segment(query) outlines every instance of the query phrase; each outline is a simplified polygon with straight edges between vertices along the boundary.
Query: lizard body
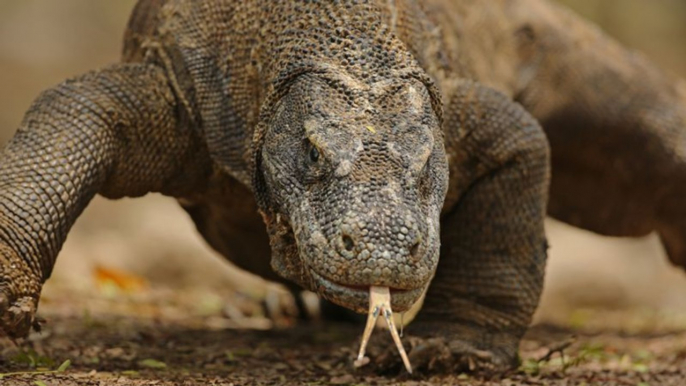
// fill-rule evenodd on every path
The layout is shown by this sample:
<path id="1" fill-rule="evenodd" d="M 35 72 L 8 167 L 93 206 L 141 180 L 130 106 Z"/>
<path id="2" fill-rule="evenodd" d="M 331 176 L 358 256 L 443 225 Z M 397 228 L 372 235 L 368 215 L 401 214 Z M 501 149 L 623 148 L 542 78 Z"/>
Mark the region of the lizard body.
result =
<path id="1" fill-rule="evenodd" d="M 516 364 L 517 346 L 538 303 L 547 253 L 542 220 L 547 212 L 565 221 L 603 234 L 635 236 L 658 231 L 674 264 L 686 264 L 684 196 L 686 188 L 686 86 L 601 34 L 597 29 L 559 7 L 540 0 L 248 1 L 141 0 L 134 10 L 125 37 L 122 63 L 72 79 L 42 94 L 27 113 L 18 132 L 0 156 L 0 318 L 3 331 L 14 337 L 27 335 L 42 286 L 72 223 L 95 194 L 113 198 L 159 192 L 177 198 L 210 245 L 239 266 L 271 280 L 288 280 L 357 312 L 366 310 L 368 286 L 390 286 L 393 310 L 406 310 L 427 290 L 425 304 L 412 328 L 429 343 L 421 349 L 445 352 L 450 369 L 474 366 L 502 368 Z M 409 356 L 429 358 L 419 349 Z"/>

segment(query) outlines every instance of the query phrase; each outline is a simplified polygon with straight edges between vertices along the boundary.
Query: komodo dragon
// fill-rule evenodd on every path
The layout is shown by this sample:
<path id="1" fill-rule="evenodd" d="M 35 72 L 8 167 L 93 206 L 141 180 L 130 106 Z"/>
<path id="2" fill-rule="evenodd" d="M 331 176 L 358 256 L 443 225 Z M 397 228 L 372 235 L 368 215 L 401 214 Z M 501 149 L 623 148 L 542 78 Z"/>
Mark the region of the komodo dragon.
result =
<path id="1" fill-rule="evenodd" d="M 139 0 L 125 35 L 122 63 L 74 78 L 40 94 L 0 157 L 0 319 L 5 335 L 25 337 L 32 326 L 42 284 L 48 277 L 71 225 L 96 193 L 112 199 L 158 192 L 176 198 L 211 246 L 239 266 L 270 279 L 282 277 L 351 310 L 366 311 L 370 286 L 391 287 L 392 308 L 400 312 L 411 306 L 428 286 L 425 304 L 408 332 L 440 352 L 446 368 L 506 368 L 516 364 L 518 344 L 536 307 L 542 287 L 547 249 L 543 225 L 545 214 L 605 235 L 638 236 L 657 231 L 673 264 L 686 266 L 686 83 L 660 71 L 641 56 L 628 51 L 570 12 L 543 0 L 245 0 L 239 1 Z"/>

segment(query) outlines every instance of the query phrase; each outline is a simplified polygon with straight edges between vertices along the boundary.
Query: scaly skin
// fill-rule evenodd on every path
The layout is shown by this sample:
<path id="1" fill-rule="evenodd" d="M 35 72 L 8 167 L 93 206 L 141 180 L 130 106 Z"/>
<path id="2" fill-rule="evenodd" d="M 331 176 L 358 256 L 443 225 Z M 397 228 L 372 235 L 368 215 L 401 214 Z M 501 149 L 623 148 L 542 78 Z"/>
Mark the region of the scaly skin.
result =
<path id="1" fill-rule="evenodd" d="M 107 197 L 140 196 L 152 190 L 169 194 L 181 194 L 204 177 L 209 159 L 201 141 L 185 128 L 186 118 L 176 111 L 176 100 L 168 85 L 163 71 L 150 65 L 122 64 L 81 76 L 45 92 L 31 106 L 15 136 L 3 151 L 0 160 L 0 252 L 2 264 L 0 287 L 8 302 L 1 302 L 10 311 L 1 313 L 3 326 L 18 325 L 18 328 L 3 328 L 12 337 L 26 335 L 30 322 L 17 322 L 15 302 L 34 303 L 28 307 L 35 309 L 42 283 L 49 278 L 56 257 L 72 224 L 95 194 L 99 193 Z"/>
<path id="2" fill-rule="evenodd" d="M 158 192 L 178 198 L 210 245 L 240 266 L 269 279 L 285 278 L 351 310 L 366 311 L 369 285 L 392 287 L 393 310 L 406 310 L 428 286 L 426 302 L 414 325 L 411 356 L 419 368 L 468 369 L 503 369 L 516 364 L 517 346 L 530 321 L 541 292 L 546 253 L 543 223 L 548 197 L 550 163 L 553 170 L 549 212 L 560 219 L 605 234 L 636 236 L 657 229 L 674 263 L 686 265 L 686 129 L 686 87 L 600 34 L 592 26 L 543 0 L 241 1 L 140 0 L 134 11 L 124 42 L 123 63 L 76 78 L 44 93 L 29 111 L 19 131 L 0 157 L 0 327 L 13 338 L 27 335 L 43 283 L 74 220 L 96 192 L 112 198 Z"/>

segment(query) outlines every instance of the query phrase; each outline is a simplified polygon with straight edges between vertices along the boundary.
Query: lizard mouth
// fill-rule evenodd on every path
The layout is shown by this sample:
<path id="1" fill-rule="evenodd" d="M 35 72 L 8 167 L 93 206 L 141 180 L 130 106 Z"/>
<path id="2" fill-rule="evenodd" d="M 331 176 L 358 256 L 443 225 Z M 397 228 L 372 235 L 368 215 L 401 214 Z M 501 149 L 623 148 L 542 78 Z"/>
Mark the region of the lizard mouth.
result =
<path id="1" fill-rule="evenodd" d="M 369 295 L 370 287 L 376 284 L 364 285 L 352 285 L 340 283 L 327 278 L 310 269 L 311 274 L 313 278 L 313 284 L 317 293 L 318 293 L 328 300 L 359 313 L 367 313 L 369 306 Z M 394 288 L 390 287 L 391 301 L 391 306 L 393 310 L 400 312 L 408 310 L 420 297 L 424 289 L 423 287 L 410 289 Z"/>

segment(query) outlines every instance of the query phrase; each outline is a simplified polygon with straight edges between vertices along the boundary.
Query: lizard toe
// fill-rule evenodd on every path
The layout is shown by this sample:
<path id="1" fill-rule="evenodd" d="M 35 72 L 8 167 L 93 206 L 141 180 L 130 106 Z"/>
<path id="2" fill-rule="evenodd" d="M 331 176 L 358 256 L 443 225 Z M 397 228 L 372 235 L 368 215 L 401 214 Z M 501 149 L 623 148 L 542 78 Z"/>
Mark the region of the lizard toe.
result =
<path id="1" fill-rule="evenodd" d="M 29 334 L 31 328 L 34 324 L 34 317 L 36 310 L 35 300 L 30 297 L 22 297 L 10 305 L 6 295 L 0 296 L 0 306 L 5 303 L 5 310 L 0 309 L 0 332 L 5 335 L 13 339 L 24 338 Z"/>
<path id="2" fill-rule="evenodd" d="M 418 371 L 432 371 L 439 370 L 451 361 L 451 352 L 443 339 L 439 338 L 431 338 L 425 339 L 417 337 L 409 337 L 410 349 L 409 358 L 414 368 Z"/>
<path id="3" fill-rule="evenodd" d="M 493 351 L 479 349 L 467 341 L 451 337 L 431 337 L 405 336 L 403 340 L 405 345 L 409 348 L 408 355 L 410 362 L 415 373 L 457 373 L 464 372 L 488 375 L 504 372 L 512 367 L 511 360 Z M 384 337 L 370 344 L 369 354 L 376 368 L 375 371 L 381 374 L 401 374 L 404 370 L 403 364 L 395 346 L 390 338 Z"/>

